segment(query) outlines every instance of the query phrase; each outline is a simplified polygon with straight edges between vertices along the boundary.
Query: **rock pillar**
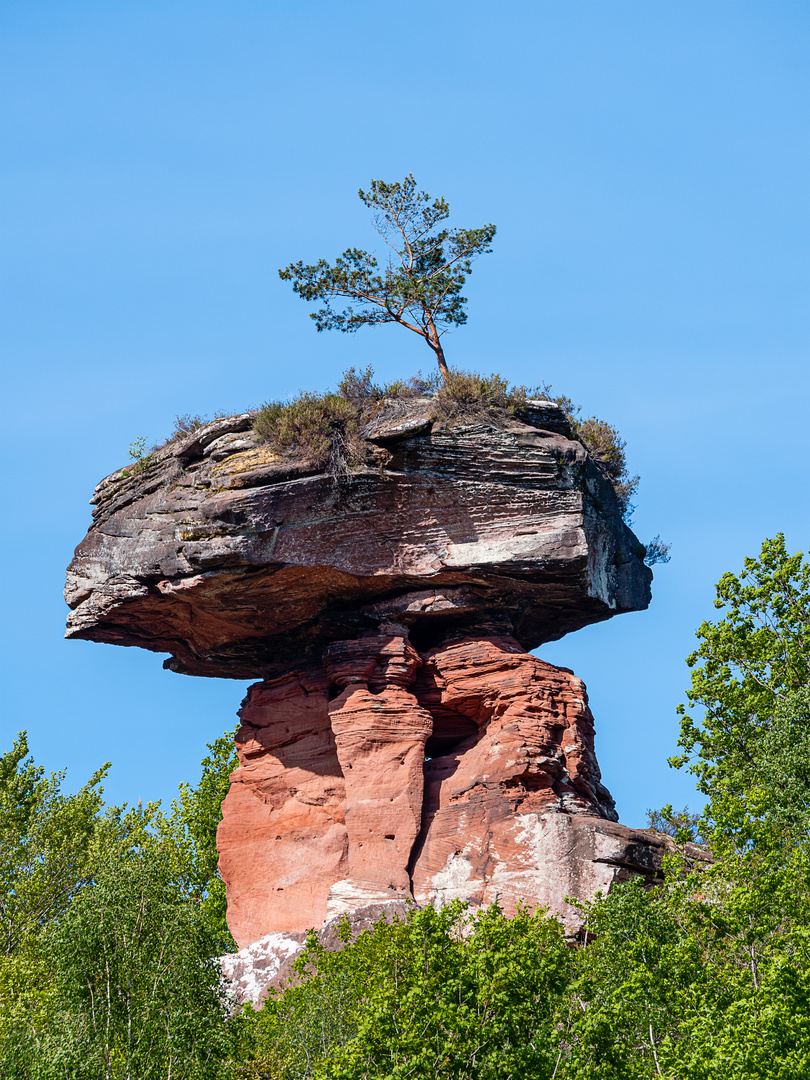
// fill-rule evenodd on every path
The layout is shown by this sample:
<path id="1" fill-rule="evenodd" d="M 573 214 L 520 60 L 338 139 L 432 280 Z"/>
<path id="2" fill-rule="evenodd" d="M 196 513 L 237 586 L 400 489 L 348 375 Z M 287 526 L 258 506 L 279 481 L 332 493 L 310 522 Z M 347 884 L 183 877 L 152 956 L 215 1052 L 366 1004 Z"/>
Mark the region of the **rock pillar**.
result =
<path id="1" fill-rule="evenodd" d="M 402 625 L 384 622 L 379 629 L 328 646 L 321 666 L 303 667 L 251 687 L 240 712 L 242 725 L 236 737 L 241 767 L 233 774 L 218 836 L 221 872 L 228 886 L 229 924 L 240 946 L 273 932 L 299 934 L 345 912 L 411 898 L 439 903 L 458 897 L 480 905 L 498 896 L 508 911 L 520 900 L 550 907 L 566 915 L 565 897 L 608 886 L 616 867 L 626 866 L 628 857 L 610 796 L 602 784 L 593 744 L 593 722 L 584 685 L 574 674 L 528 655 L 508 632 L 479 627 L 473 635 L 458 634 L 419 654 Z M 584 854 L 595 834 L 615 853 Z"/>
<path id="2" fill-rule="evenodd" d="M 432 717 L 409 689 L 422 662 L 401 627 L 390 627 L 353 641 L 333 643 L 327 650 L 324 664 L 331 680 L 343 691 L 329 704 L 329 717 L 345 782 L 345 817 L 350 877 L 335 883 L 330 894 L 330 912 L 352 909 L 360 904 L 410 895 L 409 859 L 421 827 L 424 777 L 425 744 L 433 729 Z"/>
<path id="3" fill-rule="evenodd" d="M 345 783 L 328 717 L 330 682 L 320 667 L 293 670 L 282 677 L 251 686 L 239 712 L 241 723 L 235 740 L 241 766 L 233 773 L 217 837 L 220 871 L 227 886 L 229 927 L 240 947 L 272 930 L 300 932 L 320 925 L 326 917 L 330 885 L 348 875 L 348 844 L 345 823 Z"/>

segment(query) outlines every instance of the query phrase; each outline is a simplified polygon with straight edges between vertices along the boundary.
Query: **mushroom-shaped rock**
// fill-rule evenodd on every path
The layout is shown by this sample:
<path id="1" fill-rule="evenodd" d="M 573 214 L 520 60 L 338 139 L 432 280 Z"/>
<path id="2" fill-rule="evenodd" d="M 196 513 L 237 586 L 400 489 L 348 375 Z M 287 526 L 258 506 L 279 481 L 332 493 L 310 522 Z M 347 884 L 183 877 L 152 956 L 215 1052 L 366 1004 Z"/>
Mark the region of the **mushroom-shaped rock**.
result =
<path id="1" fill-rule="evenodd" d="M 408 628 L 416 648 L 440 640 L 447 628 L 505 619 L 524 650 L 581 627 L 649 604 L 651 573 L 643 564 L 644 549 L 623 521 L 613 487 L 571 432 L 558 406 L 539 401 L 520 418 L 496 416 L 441 423 L 430 420 L 431 400 L 419 398 L 389 403 L 366 429 L 367 464 L 337 480 L 302 457 L 278 454 L 252 434 L 250 414 L 218 420 L 153 454 L 145 464 L 111 474 L 95 490 L 92 527 L 77 548 L 67 574 L 68 636 L 145 648 L 171 654 L 165 666 L 182 673 L 237 678 L 270 677 L 294 664 L 319 659 L 330 641 L 351 639 L 392 619 Z"/>
<path id="2" fill-rule="evenodd" d="M 168 652 L 167 667 L 191 675 L 258 679 L 243 704 L 236 742 L 241 766 L 233 773 L 218 835 L 221 873 L 227 885 L 229 926 L 243 951 L 227 967 L 243 995 L 255 999 L 300 948 L 309 927 L 327 926 L 345 912 L 360 920 L 407 903 L 443 903 L 459 896 L 478 906 L 498 897 L 508 911 L 521 900 L 551 907 L 574 929 L 578 916 L 565 897 L 587 897 L 634 872 L 655 878 L 664 841 L 621 827 L 599 772 L 585 687 L 570 671 L 547 664 L 527 652 L 582 626 L 648 606 L 651 578 L 642 547 L 624 522 L 614 488 L 551 401 L 530 402 L 519 415 L 490 412 L 438 422 L 430 397 L 385 402 L 366 426 L 357 465 L 335 477 L 302 454 L 278 453 L 254 435 L 250 413 L 214 421 L 101 482 L 95 490 L 93 523 L 67 571 L 68 636 Z"/>

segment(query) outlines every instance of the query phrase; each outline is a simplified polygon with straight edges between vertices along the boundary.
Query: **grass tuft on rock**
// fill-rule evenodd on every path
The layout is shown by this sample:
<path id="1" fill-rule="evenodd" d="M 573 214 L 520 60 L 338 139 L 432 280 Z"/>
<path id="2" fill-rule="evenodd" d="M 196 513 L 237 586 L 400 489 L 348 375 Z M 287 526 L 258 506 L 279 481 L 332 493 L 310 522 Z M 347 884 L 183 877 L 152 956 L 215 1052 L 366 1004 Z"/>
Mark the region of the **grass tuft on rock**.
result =
<path id="1" fill-rule="evenodd" d="M 626 521 L 633 512 L 631 500 L 638 487 L 639 477 L 628 472 L 624 442 L 615 427 L 595 417 L 581 418 L 581 410 L 566 396 L 552 397 L 548 383 L 535 387 L 511 386 L 504 376 L 452 369 L 444 381 L 437 375 L 424 378 L 420 372 L 411 378 L 380 385 L 373 381 L 373 370 L 370 366 L 359 371 L 349 368 L 343 375 L 335 392 L 319 393 L 303 392 L 289 402 L 271 401 L 264 404 L 253 419 L 255 435 L 279 452 L 307 458 L 334 477 L 346 476 L 369 460 L 368 446 L 360 435 L 364 426 L 382 409 L 386 401 L 425 396 L 432 397 L 431 415 L 440 423 L 504 419 L 519 413 L 531 399 L 547 399 L 559 405 L 570 422 L 574 438 L 582 442 L 603 474 L 612 483 Z"/>
<path id="2" fill-rule="evenodd" d="M 474 420 L 486 417 L 513 415 L 526 405 L 527 401 L 538 398 L 547 398 L 550 387 L 546 384 L 532 388 L 521 385 L 511 387 L 506 379 L 496 373 L 485 375 L 475 372 L 451 369 L 445 381 L 437 387 L 434 413 L 439 420 Z"/>
<path id="3" fill-rule="evenodd" d="M 334 393 L 321 394 L 304 392 L 288 403 L 273 401 L 266 403 L 259 411 L 253 422 L 254 430 L 261 440 L 270 444 L 276 450 L 306 457 L 318 468 L 323 468 L 335 477 L 346 473 L 364 460 L 365 452 L 360 433 L 362 418 L 366 410 L 359 402 Z"/>

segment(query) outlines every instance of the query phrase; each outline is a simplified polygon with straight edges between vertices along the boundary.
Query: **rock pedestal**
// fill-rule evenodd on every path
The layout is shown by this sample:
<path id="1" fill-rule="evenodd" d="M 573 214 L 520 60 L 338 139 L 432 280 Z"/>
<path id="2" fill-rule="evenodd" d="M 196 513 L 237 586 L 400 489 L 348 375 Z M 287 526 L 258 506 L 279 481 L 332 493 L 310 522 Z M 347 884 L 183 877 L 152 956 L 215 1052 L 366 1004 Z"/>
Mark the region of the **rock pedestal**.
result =
<path id="1" fill-rule="evenodd" d="M 240 765 L 233 775 L 218 836 L 221 872 L 228 888 L 228 922 L 244 953 L 231 964 L 254 990 L 299 948 L 306 932 L 340 916 L 462 898 L 477 906 L 498 899 L 508 911 L 521 901 L 551 908 L 575 929 L 576 917 L 565 896 L 588 897 L 633 872 L 655 877 L 662 841 L 619 825 L 595 758 L 593 720 L 581 680 L 530 655 L 530 650 L 590 623 L 648 606 L 652 573 L 643 564 L 644 549 L 623 522 L 614 490 L 553 402 L 530 402 L 519 417 L 496 414 L 438 423 L 429 397 L 387 402 L 365 429 L 365 462 L 337 481 L 301 455 L 277 454 L 253 436 L 250 413 L 216 421 L 153 453 L 139 468 L 118 470 L 99 484 L 93 496 L 94 521 L 67 571 L 68 636 L 140 647 L 170 654 L 165 666 L 184 674 L 257 679 L 242 706 L 237 741 Z"/>
<path id="2" fill-rule="evenodd" d="M 619 871 L 653 872 L 655 844 L 641 852 L 639 835 L 617 825 L 613 801 L 603 785 L 593 748 L 594 728 L 584 684 L 570 672 L 524 653 L 515 639 L 502 633 L 458 638 L 419 655 L 410 645 L 404 628 L 389 628 L 329 647 L 324 666 L 252 686 L 241 710 L 237 743 L 241 766 L 233 775 L 218 835 L 221 871 L 228 885 L 229 923 L 239 946 L 245 946 L 272 931 L 298 934 L 354 909 L 409 899 L 440 904 L 459 897 L 478 907 L 497 898 L 508 911 L 521 900 L 554 909 L 571 921 L 577 918 L 564 899 L 606 889 Z"/>

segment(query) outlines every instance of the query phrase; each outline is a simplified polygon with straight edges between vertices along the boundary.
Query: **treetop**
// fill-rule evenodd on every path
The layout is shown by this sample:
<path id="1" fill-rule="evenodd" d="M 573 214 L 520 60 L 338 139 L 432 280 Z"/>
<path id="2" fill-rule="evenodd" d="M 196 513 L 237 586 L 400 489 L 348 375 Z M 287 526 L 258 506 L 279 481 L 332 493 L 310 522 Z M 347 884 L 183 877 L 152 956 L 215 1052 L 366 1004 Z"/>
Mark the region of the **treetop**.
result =
<path id="1" fill-rule="evenodd" d="M 427 192 L 418 190 L 412 173 L 402 181 L 372 180 L 368 191 L 358 190 L 359 199 L 374 212 L 375 227 L 391 251 L 382 270 L 375 254 L 361 248 L 348 248 L 331 264 L 323 258 L 312 265 L 299 261 L 279 270 L 280 279 L 293 282 L 293 290 L 305 301 L 326 301 L 320 309 L 310 315 L 319 331 L 333 329 L 352 333 L 366 324 L 397 323 L 421 336 L 434 353 L 443 379 L 449 375 L 441 340 L 448 328 L 466 323 L 466 298 L 460 294 L 475 258 L 490 251 L 496 228 L 492 223 L 475 229 L 439 228 L 451 211 L 445 198 L 432 198 Z M 341 310 L 331 306 L 335 299 L 348 299 L 351 303 Z"/>

